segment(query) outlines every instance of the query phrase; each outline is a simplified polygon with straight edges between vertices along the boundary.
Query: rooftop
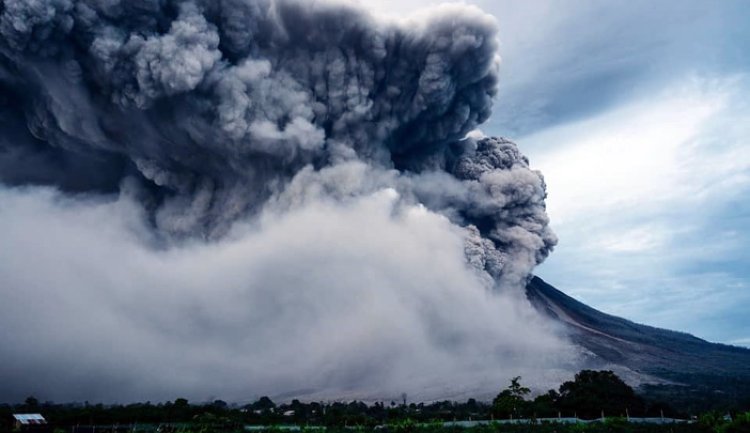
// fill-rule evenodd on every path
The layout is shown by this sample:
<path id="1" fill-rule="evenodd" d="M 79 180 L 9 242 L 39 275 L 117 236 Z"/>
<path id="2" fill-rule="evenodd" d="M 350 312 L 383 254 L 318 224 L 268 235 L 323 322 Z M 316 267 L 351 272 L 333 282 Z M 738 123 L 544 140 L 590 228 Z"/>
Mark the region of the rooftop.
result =
<path id="1" fill-rule="evenodd" d="M 21 424 L 25 425 L 46 424 L 46 420 L 44 418 L 41 414 L 13 414 L 13 417 Z"/>

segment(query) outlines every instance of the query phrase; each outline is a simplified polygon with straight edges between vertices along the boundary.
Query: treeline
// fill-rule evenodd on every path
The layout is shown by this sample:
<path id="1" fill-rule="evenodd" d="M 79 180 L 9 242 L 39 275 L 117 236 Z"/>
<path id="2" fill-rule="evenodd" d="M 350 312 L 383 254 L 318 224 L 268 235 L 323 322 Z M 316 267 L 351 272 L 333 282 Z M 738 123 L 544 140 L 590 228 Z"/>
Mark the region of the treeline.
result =
<path id="1" fill-rule="evenodd" d="M 511 384 L 496 397 L 490 409 L 491 416 L 503 418 L 516 418 L 555 417 L 560 416 L 590 419 L 605 417 L 684 417 L 688 415 L 680 412 L 663 402 L 649 401 L 638 395 L 634 390 L 611 371 L 600 371 L 584 370 L 576 374 L 574 381 L 565 382 L 556 390 L 551 390 L 529 401 L 530 390 L 520 384 L 520 376 L 512 379 Z"/>
<path id="2" fill-rule="evenodd" d="M 204 431 L 236 431 L 247 425 L 274 425 L 287 424 L 325 426 L 334 428 L 359 426 L 363 428 L 370 428 L 381 425 L 398 426 L 413 426 L 454 420 L 527 419 L 570 417 L 589 419 L 604 417 L 687 417 L 691 414 L 677 412 L 666 404 L 644 399 L 612 372 L 584 370 L 578 373 L 573 380 L 562 384 L 557 390 L 551 390 L 532 399 L 530 390 L 523 385 L 520 377 L 515 378 L 491 403 L 470 399 L 465 402 L 446 401 L 429 403 L 410 403 L 406 394 L 397 401 L 366 403 L 357 401 L 325 403 L 294 401 L 277 405 L 267 396 L 247 405 L 231 405 L 221 400 L 196 404 L 182 398 L 167 402 L 155 404 L 148 402 L 123 405 L 42 403 L 30 396 L 23 404 L 0 406 L 0 412 L 8 430 L 12 413 L 42 413 L 53 426 L 65 428 L 88 425 L 110 426 L 123 425 L 201 425 Z"/>

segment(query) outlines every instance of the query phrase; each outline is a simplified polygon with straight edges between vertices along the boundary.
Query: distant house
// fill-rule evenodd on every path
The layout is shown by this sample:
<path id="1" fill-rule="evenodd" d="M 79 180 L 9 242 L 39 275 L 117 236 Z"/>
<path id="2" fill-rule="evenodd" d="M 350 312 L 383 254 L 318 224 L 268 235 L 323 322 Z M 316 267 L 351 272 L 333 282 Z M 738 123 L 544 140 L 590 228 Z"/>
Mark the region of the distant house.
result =
<path id="1" fill-rule="evenodd" d="M 15 429 L 23 431 L 46 431 L 48 428 L 47 422 L 44 417 L 40 414 L 12 414 L 15 421 Z"/>

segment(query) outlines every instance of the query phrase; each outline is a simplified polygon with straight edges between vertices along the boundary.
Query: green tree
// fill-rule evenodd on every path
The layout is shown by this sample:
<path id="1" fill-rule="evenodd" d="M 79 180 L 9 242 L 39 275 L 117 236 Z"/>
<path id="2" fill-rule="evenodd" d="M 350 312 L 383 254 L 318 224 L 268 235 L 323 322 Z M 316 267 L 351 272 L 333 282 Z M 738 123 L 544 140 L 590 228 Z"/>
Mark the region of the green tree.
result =
<path id="1" fill-rule="evenodd" d="M 624 382 L 612 371 L 603 371 L 583 370 L 575 376 L 574 381 L 569 381 L 562 384 L 559 389 L 558 407 L 567 412 L 576 412 L 580 417 L 595 418 L 601 416 L 602 411 L 607 416 L 625 416 L 627 412 L 632 415 L 644 413 L 645 405 L 643 400 L 635 394 L 634 390 Z"/>
<path id="2" fill-rule="evenodd" d="M 260 410 L 271 410 L 275 408 L 276 408 L 276 404 L 268 397 L 264 396 L 259 399 L 259 400 L 252 404 L 253 409 Z"/>
<path id="3" fill-rule="evenodd" d="M 539 417 L 557 417 L 560 412 L 557 405 L 558 404 L 559 396 L 558 392 L 554 390 L 549 390 L 547 393 L 539 395 L 533 400 L 532 407 L 534 413 Z"/>
<path id="4" fill-rule="evenodd" d="M 26 398 L 24 403 L 25 407 L 29 410 L 35 410 L 39 408 L 39 403 L 38 399 L 32 396 L 30 396 Z"/>
<path id="5" fill-rule="evenodd" d="M 493 412 L 496 416 L 503 417 L 513 417 L 517 418 L 521 416 L 527 415 L 526 410 L 529 404 L 525 399 L 530 392 L 529 388 L 525 387 L 520 384 L 521 377 L 518 376 L 511 379 L 511 383 L 506 389 L 499 393 L 493 401 Z"/>

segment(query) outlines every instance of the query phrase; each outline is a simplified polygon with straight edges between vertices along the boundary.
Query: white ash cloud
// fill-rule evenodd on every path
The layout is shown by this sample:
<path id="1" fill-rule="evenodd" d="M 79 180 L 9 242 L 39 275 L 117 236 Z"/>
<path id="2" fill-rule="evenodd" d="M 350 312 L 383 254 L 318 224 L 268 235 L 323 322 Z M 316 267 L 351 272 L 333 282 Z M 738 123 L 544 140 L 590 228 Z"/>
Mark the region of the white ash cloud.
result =
<path id="1" fill-rule="evenodd" d="M 197 241 L 166 249 L 152 248 L 153 231 L 144 224 L 141 205 L 125 197 L 117 199 L 71 198 L 50 190 L 37 188 L 30 190 L 0 189 L 0 236 L 5 246 L 0 250 L 1 304 L 7 307 L 0 320 L 2 399 L 16 401 L 32 393 L 43 399 L 104 401 L 218 397 L 236 402 L 266 394 L 318 398 L 394 398 L 405 392 L 416 399 L 491 397 L 508 378 L 519 373 L 540 387 L 561 378 L 576 360 L 571 347 L 527 305 L 511 294 L 490 292 L 481 277 L 465 265 L 463 230 L 423 207 L 406 204 L 392 188 L 343 200 L 317 200 L 265 210 L 257 221 L 237 225 L 222 241 L 207 244 Z"/>
<path id="2" fill-rule="evenodd" d="M 545 183 L 512 142 L 474 132 L 491 115 L 499 64 L 496 22 L 474 7 L 446 5 L 397 23 L 378 19 L 350 3 L 291 0 L 139 0 L 5 0 L 0 10 L 0 181 L 5 204 L 0 207 L 0 222 L 6 259 L 0 269 L 5 304 L 35 308 L 32 300 L 42 298 L 41 312 L 52 317 L 41 325 L 24 330 L 25 315 L 0 317 L 0 325 L 18 332 L 3 334 L 4 347 L 24 347 L 23 338 L 49 342 L 41 353 L 12 349 L 0 378 L 36 376 L 40 389 L 52 390 L 51 381 L 71 382 L 81 372 L 63 374 L 67 354 L 53 373 L 43 373 L 44 357 L 66 352 L 57 337 L 77 352 L 90 344 L 104 344 L 107 349 L 82 361 L 101 383 L 118 384 L 128 396 L 164 395 L 159 389 L 197 394 L 211 390 L 235 397 L 249 391 L 374 395 L 413 390 L 435 397 L 462 384 L 482 390 L 485 379 L 513 375 L 508 369 L 560 366 L 572 360 L 563 341 L 534 315 L 523 298 L 523 286 L 535 266 L 549 254 L 556 242 L 545 213 Z M 22 393 L 28 379 L 14 380 L 11 393 Z M 152 379 L 135 386 L 136 372 Z M 92 382 L 87 392 L 108 394 Z M 203 374 L 213 362 L 219 371 Z M 279 369 L 283 359 L 293 367 Z"/>

